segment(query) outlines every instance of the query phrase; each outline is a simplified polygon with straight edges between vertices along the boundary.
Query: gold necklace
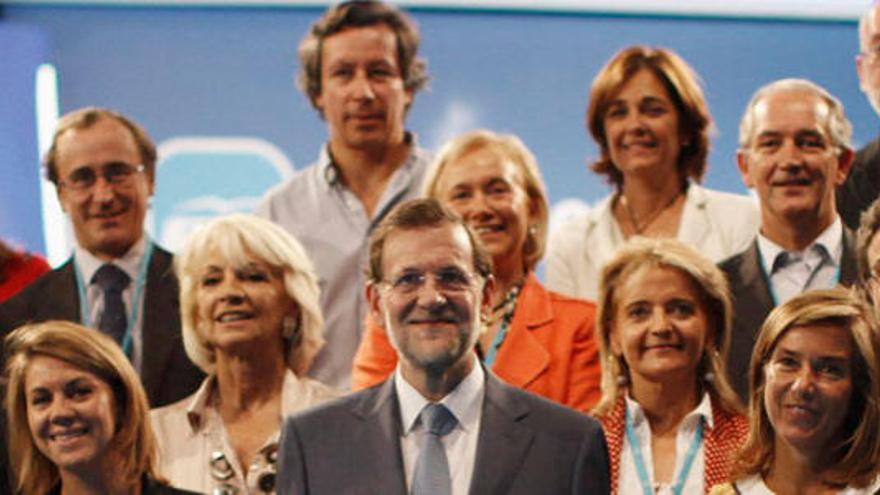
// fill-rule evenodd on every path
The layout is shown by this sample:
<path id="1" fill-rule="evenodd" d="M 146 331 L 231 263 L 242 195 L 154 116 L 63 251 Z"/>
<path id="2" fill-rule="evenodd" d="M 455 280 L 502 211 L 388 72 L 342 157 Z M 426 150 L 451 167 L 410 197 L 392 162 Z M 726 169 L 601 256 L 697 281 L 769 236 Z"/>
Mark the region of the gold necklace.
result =
<path id="1" fill-rule="evenodd" d="M 622 203 L 628 220 L 632 225 L 637 235 L 641 235 L 648 228 L 666 211 L 674 205 L 681 194 L 681 191 L 677 191 L 676 194 L 671 197 L 664 206 L 648 216 L 641 225 L 638 222 L 625 195 L 619 193 L 620 202 Z"/>

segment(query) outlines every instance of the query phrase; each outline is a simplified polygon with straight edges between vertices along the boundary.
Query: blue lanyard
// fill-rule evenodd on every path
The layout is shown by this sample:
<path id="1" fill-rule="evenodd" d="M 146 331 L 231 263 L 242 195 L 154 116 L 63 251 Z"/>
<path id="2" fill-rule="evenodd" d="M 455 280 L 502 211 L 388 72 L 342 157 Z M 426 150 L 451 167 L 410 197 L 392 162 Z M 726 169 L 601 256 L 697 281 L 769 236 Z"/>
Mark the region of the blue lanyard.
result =
<path id="1" fill-rule="evenodd" d="M 141 300 L 141 296 L 146 285 L 146 277 L 149 264 L 153 251 L 153 243 L 147 238 L 145 252 L 138 269 L 138 273 L 131 302 L 131 310 L 128 319 L 126 331 L 123 339 L 122 348 L 127 356 L 131 356 L 133 331 Z M 87 297 L 86 286 L 81 271 L 77 265 L 74 256 L 74 269 L 77 285 L 80 304 L 80 311 L 81 321 L 84 326 L 91 327 L 91 320 Z"/>
<path id="2" fill-rule="evenodd" d="M 509 318 L 504 318 L 501 325 L 496 333 L 484 359 L 484 364 L 489 367 L 493 366 L 497 353 L 498 349 L 505 340 L 509 325 Z"/>
<path id="3" fill-rule="evenodd" d="M 630 446 L 644 495 L 654 495 L 653 485 L 647 471 L 644 460 L 642 455 L 640 443 L 635 431 L 633 420 L 627 406 L 625 414 L 626 436 Z M 681 494 L 697 452 L 703 440 L 703 422 L 701 418 L 698 422 L 693 440 L 686 454 L 685 459 L 673 485 L 672 490 L 675 495 Z"/>
<path id="4" fill-rule="evenodd" d="M 770 275 L 766 268 L 762 254 L 758 245 L 757 251 L 759 267 L 764 278 L 770 294 L 773 305 L 774 308 L 779 305 L 779 300 L 772 283 Z M 841 269 L 842 261 L 838 264 L 834 278 L 836 285 L 840 283 Z M 821 269 L 824 261 L 816 267 L 811 274 L 806 285 L 810 283 L 815 276 Z"/>

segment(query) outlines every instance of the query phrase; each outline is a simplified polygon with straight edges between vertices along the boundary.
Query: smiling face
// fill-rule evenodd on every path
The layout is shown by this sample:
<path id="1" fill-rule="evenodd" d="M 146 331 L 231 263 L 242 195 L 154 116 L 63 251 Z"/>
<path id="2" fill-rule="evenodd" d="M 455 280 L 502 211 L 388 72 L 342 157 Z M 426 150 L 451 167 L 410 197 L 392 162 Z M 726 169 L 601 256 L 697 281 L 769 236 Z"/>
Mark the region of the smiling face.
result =
<path id="1" fill-rule="evenodd" d="M 678 161 L 683 143 L 680 134 L 680 117 L 669 93 L 656 75 L 649 70 L 644 69 L 635 73 L 622 88 L 608 106 L 604 119 L 605 136 L 611 160 L 626 178 L 627 174 L 650 172 L 655 174 L 658 172 L 679 174 Z"/>
<path id="2" fill-rule="evenodd" d="M 321 58 L 321 92 L 314 101 L 329 125 L 331 146 L 335 148 L 346 148 L 363 150 L 387 148 L 402 143 L 404 138 L 404 120 L 406 109 L 412 100 L 412 92 L 405 88 L 397 57 L 397 40 L 391 28 L 383 24 L 345 29 L 323 40 Z"/>
<path id="3" fill-rule="evenodd" d="M 696 371 L 704 352 L 712 337 L 707 318 L 698 290 L 690 278 L 678 269 L 651 265 L 644 265 L 630 274 L 618 287 L 610 336 L 611 349 L 614 355 L 622 357 L 627 364 L 633 389 L 638 389 L 642 383 L 676 380 L 686 380 L 696 384 Z"/>
<path id="4" fill-rule="evenodd" d="M 850 399 L 853 392 L 852 371 L 853 343 L 848 331 L 838 325 L 826 324 L 814 324 L 806 326 L 791 328 L 778 341 L 763 371 L 765 375 L 764 407 L 775 432 L 776 448 L 792 448 L 801 454 L 814 459 L 826 452 L 842 439 L 841 429 L 849 409 Z"/>
<path id="5" fill-rule="evenodd" d="M 439 226 L 391 232 L 385 240 L 382 257 L 383 281 L 368 288 L 368 298 L 375 321 L 382 321 L 405 369 L 429 373 L 440 372 L 454 368 L 469 368 L 473 361 L 472 350 L 479 336 L 480 314 L 490 306 L 491 283 L 482 279 L 473 269 L 473 250 L 464 228 L 460 225 L 445 223 Z"/>
<path id="6" fill-rule="evenodd" d="M 776 225 L 784 225 L 806 220 L 827 228 L 836 217 L 835 188 L 845 180 L 853 154 L 847 150 L 841 150 L 832 144 L 828 128 L 829 118 L 829 107 L 819 96 L 802 90 L 780 90 L 770 93 L 759 101 L 753 109 L 754 123 L 748 147 L 737 152 L 737 160 L 745 185 L 756 190 L 759 198 L 762 218 L 762 230 L 772 235 Z"/>
<path id="7" fill-rule="evenodd" d="M 133 166 L 142 162 L 134 137 L 125 126 L 111 118 L 102 118 L 93 125 L 84 129 L 72 128 L 58 137 L 56 163 L 58 176 L 61 182 L 57 189 L 60 204 L 71 219 L 78 244 L 97 257 L 107 260 L 122 256 L 143 236 L 144 222 L 150 197 L 153 193 L 153 177 L 147 172 L 137 173 L 126 183 L 113 185 L 100 178 L 94 186 L 85 190 L 76 190 L 64 185 L 64 181 L 77 170 L 84 167 L 100 170 L 106 164 L 123 163 Z"/>
<path id="8" fill-rule="evenodd" d="M 262 353 L 275 348 L 282 355 L 282 329 L 284 316 L 296 316 L 297 306 L 286 293 L 282 273 L 261 261 L 252 258 L 241 264 L 232 264 L 215 249 L 211 249 L 206 254 L 199 278 L 197 293 L 198 326 L 212 347 L 222 352 L 237 353 L 243 350 L 256 350 Z"/>
<path id="9" fill-rule="evenodd" d="M 437 182 L 436 191 L 439 199 L 459 215 L 479 236 L 488 253 L 492 256 L 496 273 L 513 273 L 523 271 L 523 248 L 527 238 L 529 225 L 536 221 L 535 208 L 529 200 L 520 168 L 509 160 L 502 152 L 492 148 L 482 148 L 470 152 L 446 164 Z"/>
<path id="10" fill-rule="evenodd" d="M 38 450 L 57 466 L 62 475 L 67 472 L 102 474 L 104 468 L 102 462 L 115 432 L 115 410 L 113 393 L 109 385 L 95 375 L 56 358 L 38 355 L 31 360 L 26 369 L 24 381 L 28 423 L 34 443 Z"/>

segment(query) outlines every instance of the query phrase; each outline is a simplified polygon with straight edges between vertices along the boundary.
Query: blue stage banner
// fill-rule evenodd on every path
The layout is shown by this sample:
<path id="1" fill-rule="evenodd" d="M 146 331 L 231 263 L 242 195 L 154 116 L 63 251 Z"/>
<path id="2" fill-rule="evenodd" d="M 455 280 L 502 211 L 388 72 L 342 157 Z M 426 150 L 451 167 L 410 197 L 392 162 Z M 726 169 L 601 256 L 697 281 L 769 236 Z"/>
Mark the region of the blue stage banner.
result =
<path id="1" fill-rule="evenodd" d="M 2 172 L 0 183 L 0 237 L 16 246 L 45 254 L 42 226 L 39 155 L 37 138 L 36 107 L 36 76 L 38 67 L 49 61 L 50 51 L 48 37 L 41 28 L 5 22 L 0 22 L 0 160 Z"/>

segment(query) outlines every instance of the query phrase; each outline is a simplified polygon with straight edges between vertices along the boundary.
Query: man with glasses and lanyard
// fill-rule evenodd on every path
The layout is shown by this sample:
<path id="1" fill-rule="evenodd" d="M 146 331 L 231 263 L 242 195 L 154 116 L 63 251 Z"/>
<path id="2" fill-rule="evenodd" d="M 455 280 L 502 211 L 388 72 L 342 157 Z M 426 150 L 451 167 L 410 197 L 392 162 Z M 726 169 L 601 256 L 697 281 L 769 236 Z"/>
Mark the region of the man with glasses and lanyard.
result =
<path id="1" fill-rule="evenodd" d="M 855 155 L 851 171 L 845 183 L 837 190 L 837 206 L 845 224 L 852 229 L 859 228 L 860 216 L 880 195 L 880 136 L 858 150 Z M 869 10 L 859 19 L 859 40 L 860 52 L 856 57 L 856 67 L 861 88 L 875 111 L 880 115 L 880 2 L 875 1 Z"/>
<path id="2" fill-rule="evenodd" d="M 55 184 L 59 202 L 71 221 L 76 240 L 73 256 L 60 267 L 44 275 L 10 300 L 0 305 L 0 335 L 4 335 L 23 323 L 56 319 L 79 322 L 103 332 L 115 339 L 130 358 L 140 375 L 152 407 L 165 405 L 187 396 L 197 388 L 204 375 L 187 359 L 182 343 L 179 315 L 178 286 L 172 271 L 172 255 L 152 242 L 144 232 L 144 221 L 154 188 L 156 148 L 144 130 L 126 117 L 107 109 L 85 108 L 66 114 L 59 122 L 45 161 L 47 178 Z"/>
<path id="3" fill-rule="evenodd" d="M 759 201 L 761 224 L 757 237 L 746 250 L 720 263 L 720 267 L 727 275 L 734 304 L 734 318 L 728 362 L 728 372 L 732 386 L 744 401 L 748 399 L 748 369 L 758 331 L 772 308 L 807 290 L 852 284 L 857 275 L 853 235 L 842 223 L 835 205 L 835 189 L 845 180 L 853 159 L 853 152 L 850 144 L 852 129 L 839 100 L 815 83 L 801 79 L 782 79 L 763 86 L 750 99 L 740 123 L 739 148 L 736 157 L 740 172 L 746 186 L 753 189 Z"/>

